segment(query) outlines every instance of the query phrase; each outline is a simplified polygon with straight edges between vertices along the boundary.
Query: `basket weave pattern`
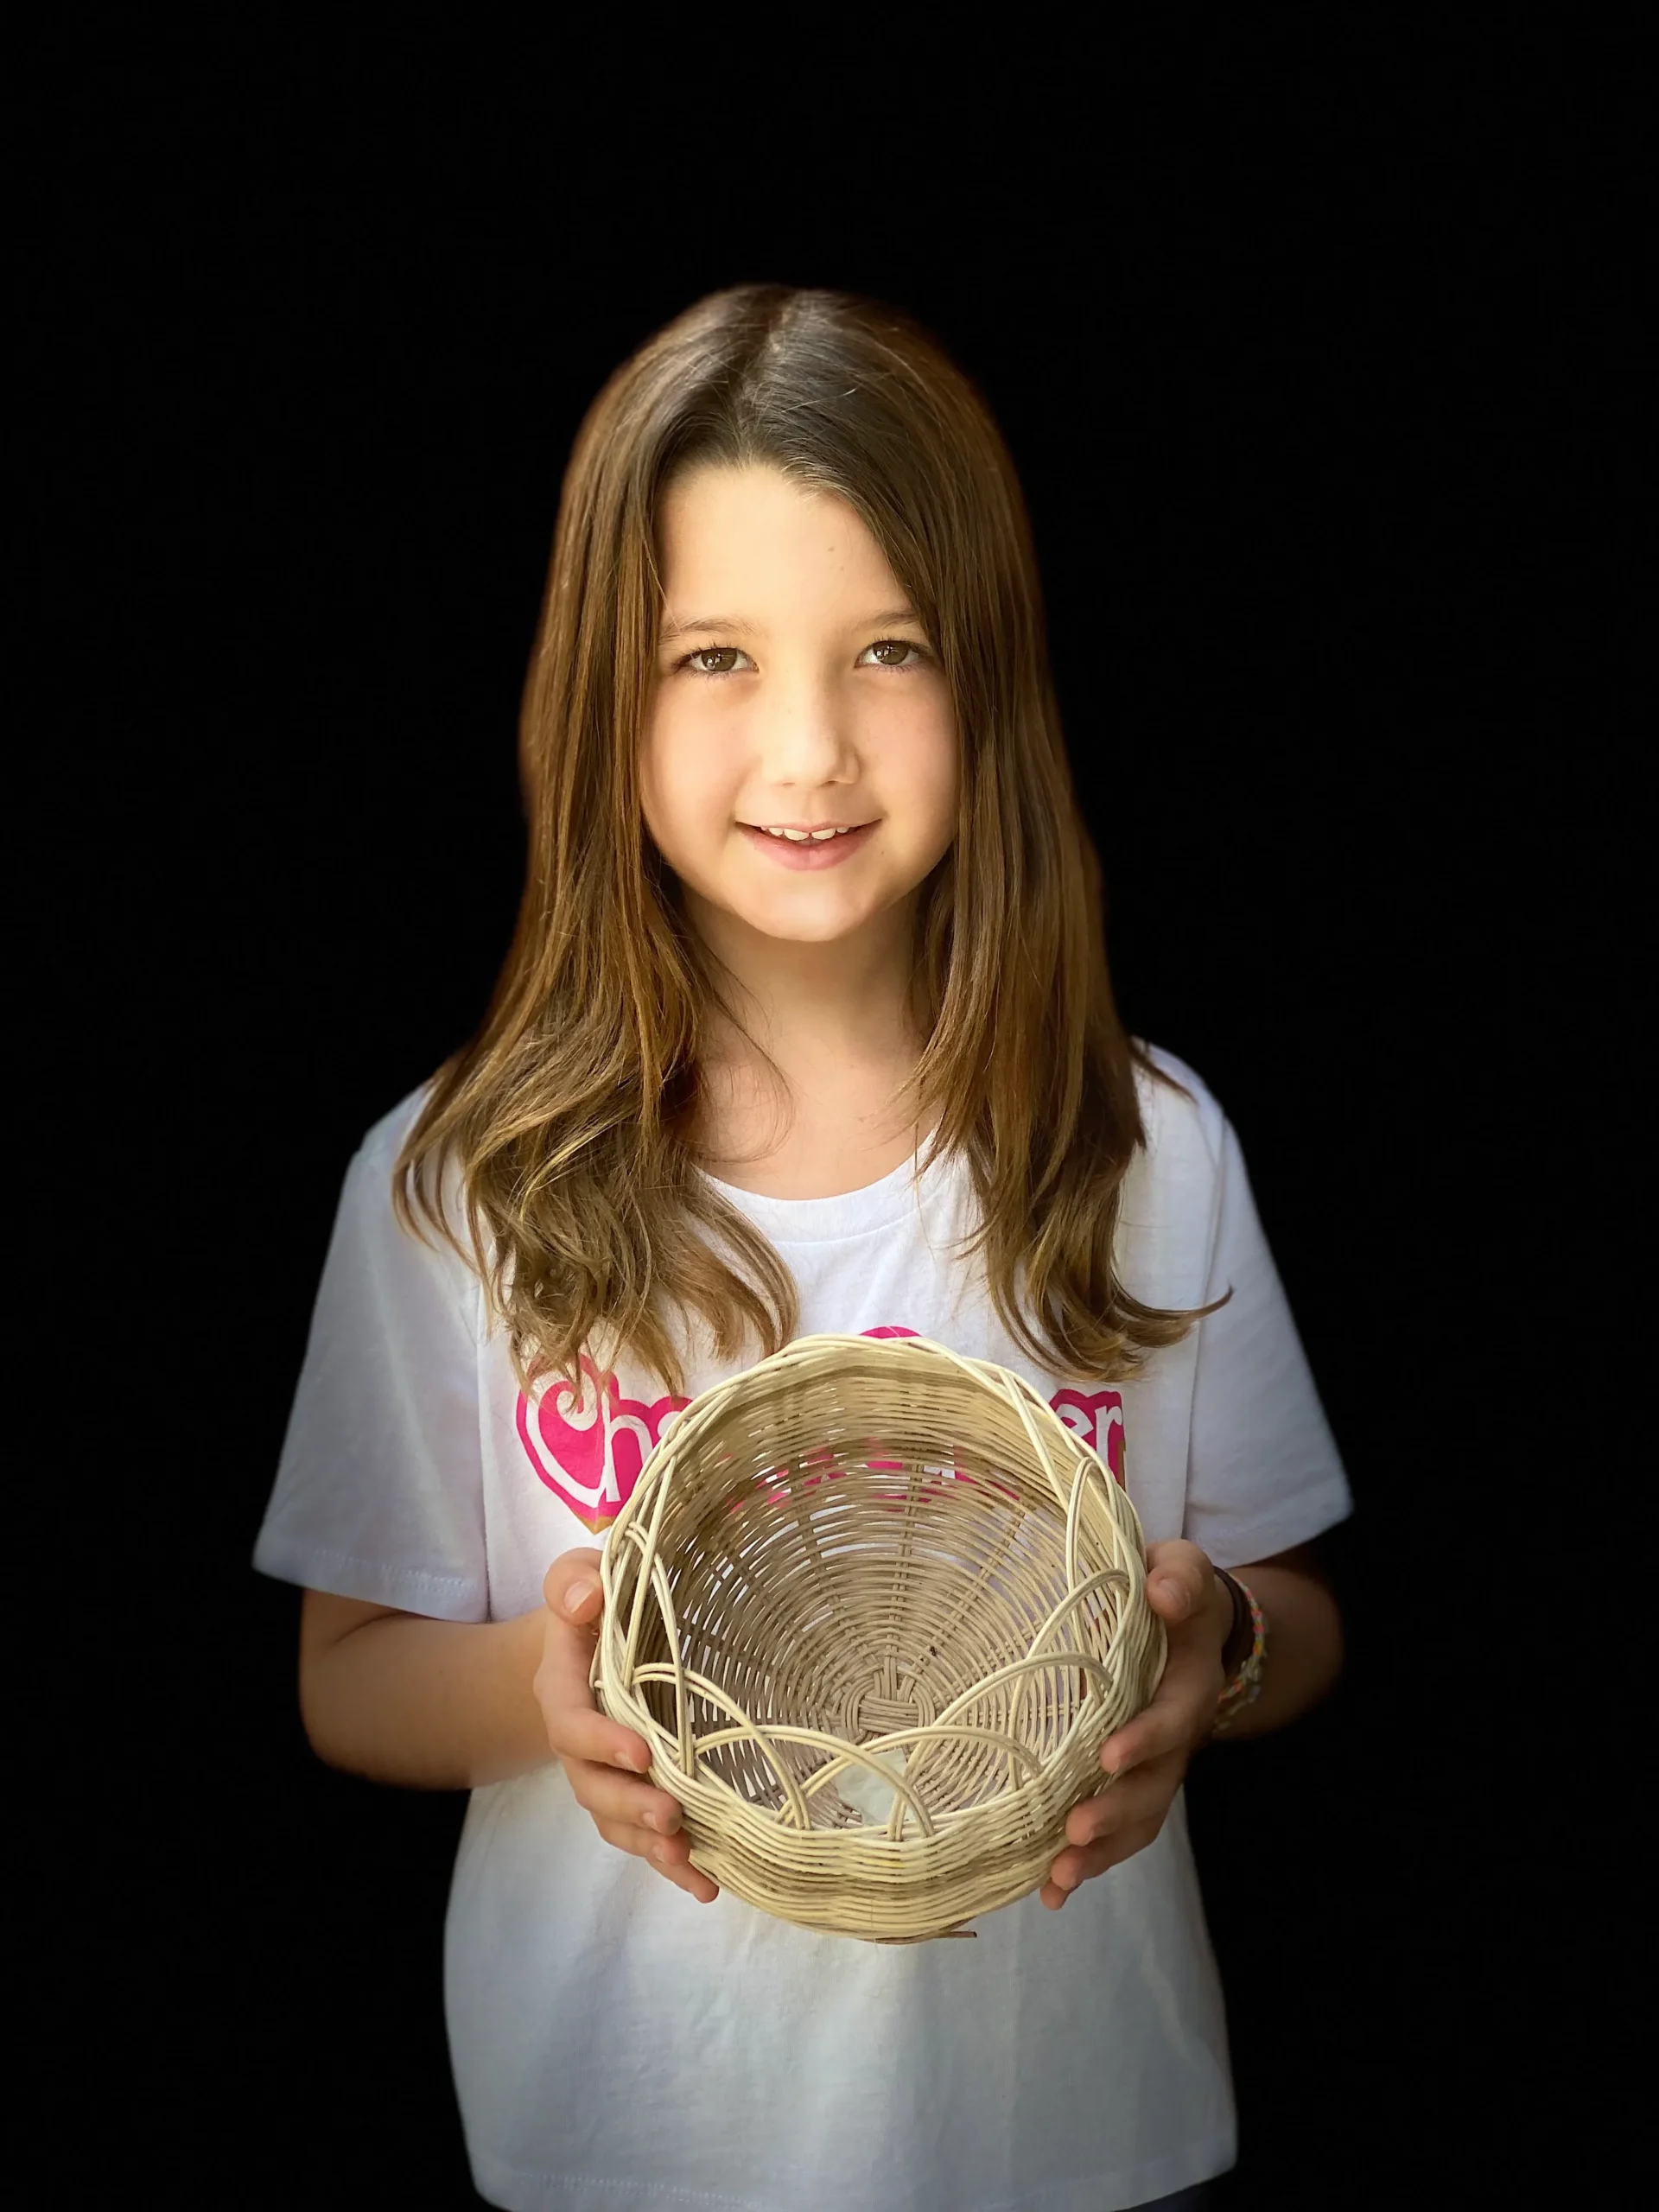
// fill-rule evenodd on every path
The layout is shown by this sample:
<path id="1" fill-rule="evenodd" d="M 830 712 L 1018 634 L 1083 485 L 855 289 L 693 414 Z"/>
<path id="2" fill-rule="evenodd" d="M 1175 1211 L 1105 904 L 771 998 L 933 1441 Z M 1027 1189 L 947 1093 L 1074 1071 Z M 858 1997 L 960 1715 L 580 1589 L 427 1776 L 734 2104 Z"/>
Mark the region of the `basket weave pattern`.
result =
<path id="1" fill-rule="evenodd" d="M 652 1746 L 652 1779 L 679 1802 L 693 1865 L 757 1908 L 815 1930 L 887 1942 L 925 1941 L 1030 1893 L 1047 1877 L 1072 1806 L 1103 1788 L 1097 1746 L 1149 1700 L 1165 1665 L 1165 1630 L 1147 1601 L 1141 1527 L 1126 1491 L 1020 1376 L 922 1338 L 806 1336 L 693 1400 L 650 1455 L 601 1551 L 604 1607 L 591 1681 L 603 1710 Z"/>

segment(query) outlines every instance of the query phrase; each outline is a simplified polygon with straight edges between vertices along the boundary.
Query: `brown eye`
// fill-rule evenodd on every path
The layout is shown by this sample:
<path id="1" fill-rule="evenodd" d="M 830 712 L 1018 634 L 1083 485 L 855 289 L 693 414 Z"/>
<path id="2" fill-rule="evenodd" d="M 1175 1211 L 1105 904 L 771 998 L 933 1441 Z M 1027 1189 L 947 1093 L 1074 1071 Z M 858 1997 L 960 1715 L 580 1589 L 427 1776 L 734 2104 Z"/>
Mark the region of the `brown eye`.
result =
<path id="1" fill-rule="evenodd" d="M 733 672 L 733 664 L 742 656 L 736 647 L 696 649 L 687 657 L 688 664 L 696 672 L 707 675 L 721 675 Z"/>
<path id="2" fill-rule="evenodd" d="M 906 664 L 905 656 L 913 653 L 921 658 L 921 649 L 910 641 L 895 639 L 880 640 L 867 650 L 877 658 L 877 664 L 888 667 L 903 667 Z"/>

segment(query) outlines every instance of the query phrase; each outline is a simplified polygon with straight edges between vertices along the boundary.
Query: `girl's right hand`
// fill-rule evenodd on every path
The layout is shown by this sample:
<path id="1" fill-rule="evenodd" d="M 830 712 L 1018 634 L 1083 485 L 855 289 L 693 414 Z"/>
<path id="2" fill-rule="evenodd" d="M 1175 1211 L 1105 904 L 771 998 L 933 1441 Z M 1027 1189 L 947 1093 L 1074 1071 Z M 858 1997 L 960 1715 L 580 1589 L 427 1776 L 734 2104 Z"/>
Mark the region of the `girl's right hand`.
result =
<path id="1" fill-rule="evenodd" d="M 551 1748 L 563 1764 L 577 1802 L 590 1814 L 602 1839 L 620 1849 L 645 1858 L 671 1881 L 704 1904 L 719 1896 L 718 1885 L 689 1863 L 690 1844 L 681 1830 L 681 1808 L 674 1798 L 643 1777 L 650 1766 L 650 1750 L 640 1734 L 611 1721 L 599 1708 L 589 1681 L 603 1600 L 598 1572 L 601 1554 L 586 1547 L 561 1553 L 543 1579 L 546 1614 L 542 1658 L 531 1685 L 543 1713 Z"/>

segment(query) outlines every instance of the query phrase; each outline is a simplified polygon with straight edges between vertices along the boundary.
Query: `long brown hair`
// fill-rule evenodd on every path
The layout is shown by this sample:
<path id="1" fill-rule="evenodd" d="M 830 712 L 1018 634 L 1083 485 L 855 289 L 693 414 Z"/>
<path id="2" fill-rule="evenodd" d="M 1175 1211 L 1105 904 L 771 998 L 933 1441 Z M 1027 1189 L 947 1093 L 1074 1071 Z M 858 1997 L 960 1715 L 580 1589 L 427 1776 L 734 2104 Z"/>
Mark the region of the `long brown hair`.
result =
<path id="1" fill-rule="evenodd" d="M 1122 1179 L 1143 1135 L 1134 1069 L 1166 1081 L 1119 1022 L 1108 973 L 1098 859 L 1075 801 L 1046 654 L 1040 592 L 1027 512 L 1012 462 L 982 397 L 923 330 L 889 307 L 825 290 L 748 284 L 701 300 L 615 372 L 583 420 L 566 474 L 521 722 L 521 772 L 529 829 L 527 876 L 515 934 L 480 1029 L 437 1073 L 397 1160 L 394 1200 L 406 1227 L 429 1223 L 463 1249 L 444 1201 L 445 1166 L 458 1172 L 470 1246 L 523 1384 L 557 1371 L 581 1394 L 580 1353 L 597 1331 L 683 1395 L 686 1379 L 671 1316 L 700 1312 L 722 1363 L 741 1359 L 749 1329 L 768 1355 L 798 1334 L 798 1288 L 779 1254 L 699 1171 L 693 1144 L 710 1005 L 743 1028 L 643 822 L 637 764 L 658 644 L 658 502 L 670 478 L 699 462 L 762 463 L 848 500 L 870 530 L 921 619 L 950 686 L 962 752 L 957 832 L 917 898 L 912 995 L 924 1051 L 898 1092 L 920 1128 L 938 1117 L 926 1159 L 960 1150 L 970 1166 L 988 1289 L 1011 1337 L 1051 1371 L 1106 1382 L 1130 1376 L 1198 1316 L 1143 1306 L 1117 1280 L 1113 1253 Z M 747 1276 L 696 1231 L 725 1239 Z"/>

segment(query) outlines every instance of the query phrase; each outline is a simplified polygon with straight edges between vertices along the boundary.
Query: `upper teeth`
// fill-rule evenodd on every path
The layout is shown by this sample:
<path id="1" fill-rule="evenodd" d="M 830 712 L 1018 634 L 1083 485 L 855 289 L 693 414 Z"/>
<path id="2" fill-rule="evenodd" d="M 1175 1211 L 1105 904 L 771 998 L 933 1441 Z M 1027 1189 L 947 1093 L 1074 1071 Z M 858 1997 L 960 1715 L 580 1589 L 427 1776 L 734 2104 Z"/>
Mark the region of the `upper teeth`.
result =
<path id="1" fill-rule="evenodd" d="M 847 830 L 830 829 L 816 831 L 808 831 L 783 828 L 766 826 L 765 834 L 787 838 L 792 842 L 802 842 L 810 839 L 821 842 L 835 836 L 849 833 Z"/>

